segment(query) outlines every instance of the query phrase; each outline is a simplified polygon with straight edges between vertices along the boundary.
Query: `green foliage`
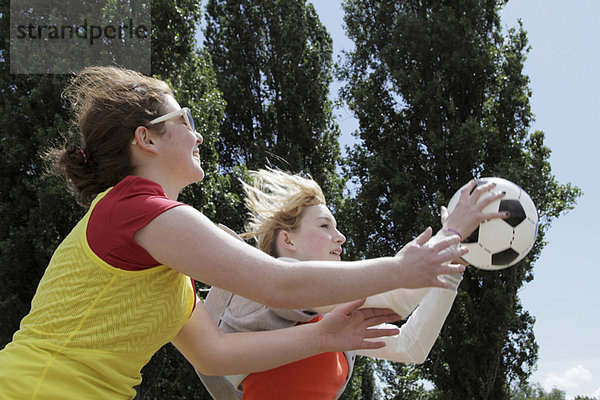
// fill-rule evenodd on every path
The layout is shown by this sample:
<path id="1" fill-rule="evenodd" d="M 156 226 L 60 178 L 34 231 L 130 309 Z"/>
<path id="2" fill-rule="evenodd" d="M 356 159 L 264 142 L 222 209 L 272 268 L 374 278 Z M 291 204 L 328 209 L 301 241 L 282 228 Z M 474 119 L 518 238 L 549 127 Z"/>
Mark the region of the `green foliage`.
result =
<path id="1" fill-rule="evenodd" d="M 373 369 L 373 360 L 369 359 L 369 358 L 357 356 L 355 362 L 352 377 L 340 399 L 341 400 L 370 400 L 374 399 L 375 393 Z"/>
<path id="2" fill-rule="evenodd" d="M 508 383 L 516 381 L 526 381 L 537 358 L 537 346 L 532 330 L 534 318 L 519 305 L 518 290 L 533 277 L 533 265 L 545 243 L 544 234 L 552 220 L 573 207 L 580 190 L 568 184 L 559 184 L 552 175 L 542 131 L 529 134 L 532 117 L 529 102 L 528 78 L 522 73 L 527 47 L 526 33 L 521 26 L 503 35 L 500 25 L 499 10 L 506 1 L 459 0 L 437 1 L 345 0 L 347 34 L 355 43 L 355 49 L 347 54 L 346 63 L 339 68 L 339 75 L 346 83 L 341 93 L 359 120 L 360 128 L 355 134 L 360 143 L 350 152 L 345 171 L 355 184 L 337 220 L 349 237 L 348 249 L 352 258 L 389 255 L 428 226 L 439 227 L 439 208 L 447 203 L 456 190 L 474 176 L 501 176 L 520 184 L 533 198 L 541 217 L 538 241 L 526 259 L 513 268 L 492 273 L 471 268 L 466 272 L 454 307 L 429 358 L 419 370 L 420 376 L 434 383 L 433 399 L 506 399 Z"/>
<path id="3" fill-rule="evenodd" d="M 191 365 L 178 351 L 173 345 L 167 344 L 160 349 L 152 358 L 148 365 L 143 370 L 143 381 L 141 385 L 137 387 L 137 392 L 136 400 L 162 400 L 166 399 L 175 400 L 212 400 L 212 397 L 208 393 L 200 381 Z"/>
<path id="4" fill-rule="evenodd" d="M 201 2 L 190 0 L 152 0 L 152 73 L 162 78 L 170 78 L 176 87 L 182 68 L 192 61 L 195 44 L 196 23 L 201 19 Z"/>
<path id="5" fill-rule="evenodd" d="M 413 365 L 407 364 L 393 363 L 383 360 L 374 359 L 366 357 L 357 356 L 355 365 L 352 377 L 340 400 L 373 400 L 377 399 L 400 400 L 430 400 L 430 395 L 419 380 L 418 369 Z M 380 383 L 384 383 L 383 387 Z"/>
<path id="6" fill-rule="evenodd" d="M 45 166 L 41 158 L 44 149 L 59 142 L 67 129 L 69 116 L 63 106 L 60 94 L 66 81 L 65 77 L 45 75 L 9 75 L 9 0 L 2 0 L 0 4 L 0 52 L 3 56 L 0 62 L 0 148 L 3 158 L 0 168 L 0 275 L 0 348 L 9 342 L 17 329 L 21 318 L 27 312 L 38 282 L 54 249 L 81 216 L 82 212 L 67 192 L 64 184 L 56 179 L 43 177 Z"/>
<path id="7" fill-rule="evenodd" d="M 324 188 L 324 192 L 334 199 L 341 194 L 342 183 L 336 175 L 336 166 L 340 153 L 338 141 L 339 129 L 333 120 L 331 103 L 328 98 L 332 66 L 332 40 L 320 22 L 312 5 L 302 0 L 208 0 L 206 11 L 205 48 L 211 55 L 219 87 L 227 103 L 224 119 L 220 129 L 222 139 L 215 145 L 220 155 L 220 166 L 226 172 L 232 172 L 235 167 L 244 165 L 249 169 L 263 168 L 268 165 L 295 172 L 303 171 L 312 175 Z M 238 214 L 244 214 L 241 207 Z"/>
<path id="8" fill-rule="evenodd" d="M 543 389 L 541 385 L 536 383 L 537 384 L 527 384 L 519 386 L 511 391 L 510 400 L 532 400 L 536 399 L 549 400 L 565 400 L 566 395 L 564 391 L 554 388 L 549 392 L 547 392 Z M 576 396 L 574 400 L 594 400 L 596 399 L 580 396 Z"/>
<path id="9" fill-rule="evenodd" d="M 536 384 L 525 384 L 511 391 L 510 400 L 565 400 L 566 396 L 565 392 L 555 387 L 548 392 L 539 384 L 535 383 Z M 583 396 L 578 395 L 573 398 L 575 400 L 598 400 L 595 397 Z"/>
<path id="10" fill-rule="evenodd" d="M 150 2 L 145 0 L 131 0 L 127 2 L 118 2 L 114 0 L 68 0 L 46 3 L 35 0 L 12 1 L 10 10 L 11 24 L 19 29 L 12 32 L 11 58 L 13 63 L 13 72 L 38 74 L 69 73 L 77 71 L 87 65 L 100 65 L 117 64 L 125 68 L 132 68 L 148 73 L 150 69 L 150 39 L 149 35 L 150 21 Z M 114 31 L 106 31 L 111 26 Z"/>
<path id="11" fill-rule="evenodd" d="M 427 400 L 431 397 L 420 380 L 418 368 L 414 365 L 410 364 L 391 363 L 382 360 L 376 360 L 378 366 L 376 374 L 381 377 L 382 381 L 391 386 L 384 387 L 384 398 L 392 400 Z"/>

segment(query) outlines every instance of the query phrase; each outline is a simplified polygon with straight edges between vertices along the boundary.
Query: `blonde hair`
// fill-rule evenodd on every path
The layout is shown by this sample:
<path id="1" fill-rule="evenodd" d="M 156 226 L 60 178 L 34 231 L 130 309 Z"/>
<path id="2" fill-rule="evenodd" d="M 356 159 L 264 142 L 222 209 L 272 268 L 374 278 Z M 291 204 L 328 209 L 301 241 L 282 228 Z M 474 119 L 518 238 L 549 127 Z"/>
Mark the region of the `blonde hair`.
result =
<path id="1" fill-rule="evenodd" d="M 249 219 L 245 226 L 245 232 L 241 236 L 246 239 L 255 239 L 259 248 L 263 251 L 273 256 L 277 257 L 276 237 L 280 230 L 292 231 L 299 226 L 301 217 L 307 207 L 320 204 L 326 205 L 325 197 L 319 185 L 310 177 L 305 177 L 298 175 L 293 175 L 279 170 L 269 169 L 255 171 L 250 171 L 249 175 L 252 179 L 252 184 L 242 183 L 246 195 L 245 204 L 249 212 Z"/>

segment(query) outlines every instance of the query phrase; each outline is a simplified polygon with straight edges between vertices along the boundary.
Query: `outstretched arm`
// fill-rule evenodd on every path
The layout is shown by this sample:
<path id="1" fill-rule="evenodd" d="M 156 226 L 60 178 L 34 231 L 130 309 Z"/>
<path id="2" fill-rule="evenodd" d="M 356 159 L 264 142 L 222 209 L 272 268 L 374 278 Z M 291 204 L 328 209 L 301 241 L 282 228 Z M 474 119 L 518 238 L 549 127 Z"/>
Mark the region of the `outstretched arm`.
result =
<path id="1" fill-rule="evenodd" d="M 454 300 L 457 294 L 457 287 L 444 289 L 432 287 L 414 312 L 402 326 L 398 335 L 381 339 L 386 343 L 385 347 L 372 350 L 360 350 L 356 354 L 385 359 L 396 362 L 420 364 L 424 362 L 433 346 L 450 311 Z M 459 283 L 462 277 L 453 277 L 456 281 L 453 286 Z"/>
<path id="2" fill-rule="evenodd" d="M 402 288 L 368 297 L 362 307 L 388 308 L 405 318 L 411 314 L 417 307 L 422 300 L 429 292 L 432 288 L 410 289 L 406 289 Z M 313 307 L 312 310 L 320 314 L 325 314 L 331 311 L 336 305 L 331 306 Z"/>
<path id="3" fill-rule="evenodd" d="M 382 338 L 386 346 L 378 349 L 366 350 L 359 350 L 356 354 L 384 359 L 396 362 L 420 364 L 424 362 L 434 344 L 449 313 L 457 293 L 458 286 L 463 277 L 460 273 L 452 276 L 446 276 L 442 277 L 451 286 L 445 289 L 439 288 L 417 289 L 399 289 L 369 297 L 363 306 L 378 307 L 386 307 L 405 317 L 410 315 L 407 322 L 401 327 L 398 335 Z M 442 210 L 442 223 L 448 216 L 446 210 Z M 438 233 L 436 241 L 443 237 L 443 233 Z M 417 305 L 417 309 L 412 313 Z"/>
<path id="4" fill-rule="evenodd" d="M 434 243 L 429 242 L 432 232 L 431 227 L 404 247 L 396 256 L 349 262 L 333 262 L 309 261 L 290 264 L 273 258 L 225 233 L 199 212 L 191 207 L 175 207 L 161 214 L 134 234 L 134 239 L 158 261 L 197 280 L 222 288 L 274 308 L 306 308 L 340 303 L 399 288 L 448 287 L 447 283 L 440 280 L 438 276 L 462 272 L 464 267 L 449 266 L 447 262 L 458 258 L 466 253 L 466 249 L 455 249 L 441 253 L 445 249 L 458 243 L 458 236 L 450 236 Z M 500 213 L 483 213 L 482 208 L 502 195 L 497 195 L 476 203 L 482 193 L 491 189 L 493 185 L 483 185 L 476 188 L 474 180 L 465 190 L 453 212 L 447 219 L 445 227 L 460 232 L 464 238 L 469 235 L 482 220 L 500 217 Z"/>
<path id="5" fill-rule="evenodd" d="M 449 267 L 443 263 L 464 254 L 467 250 L 455 250 L 450 254 L 440 254 L 441 250 L 458 242 L 458 237 L 449 237 L 439 243 L 431 244 L 427 242 L 432 233 L 430 228 L 421 236 L 405 246 L 397 256 L 351 262 L 338 262 L 308 261 L 291 264 L 274 258 L 255 248 L 234 238 L 220 229 L 199 212 L 191 207 L 175 207 L 161 214 L 134 235 L 134 239 L 158 261 L 195 279 L 227 290 L 265 305 L 276 308 L 300 308 L 345 302 L 401 287 L 447 286 L 437 276 L 457 272 L 456 267 Z"/>
<path id="6" fill-rule="evenodd" d="M 385 343 L 364 340 L 398 333 L 398 329 L 367 329 L 384 322 L 397 320 L 399 317 L 388 310 L 368 309 L 357 310 L 364 300 L 358 300 L 338 307 L 318 323 L 301 325 L 296 327 L 264 332 L 222 333 L 215 325 L 202 304 L 198 304 L 191 317 L 172 342 L 196 369 L 205 375 L 228 375 L 263 371 L 324 352 L 357 349 L 373 349 L 382 347 Z"/>
<path id="7" fill-rule="evenodd" d="M 434 344 L 451 309 L 454 300 L 457 294 L 458 286 L 462 280 L 462 274 L 441 277 L 449 283 L 449 287 L 445 289 L 437 288 L 430 288 L 420 302 L 417 308 L 402 326 L 398 335 L 384 338 L 386 346 L 382 348 L 371 350 L 362 350 L 357 353 L 360 355 L 381 358 L 396 362 L 420 364 L 424 362 Z M 406 296 L 410 299 L 417 298 L 413 292 L 422 293 L 424 289 L 418 290 L 398 289 L 394 291 L 375 296 L 384 299 L 387 295 L 388 301 L 384 303 L 391 305 L 391 309 L 397 312 L 404 303 L 401 299 Z M 442 224 L 448 217 L 447 210 L 442 209 Z M 437 240 L 444 235 L 442 231 L 437 235 Z"/>

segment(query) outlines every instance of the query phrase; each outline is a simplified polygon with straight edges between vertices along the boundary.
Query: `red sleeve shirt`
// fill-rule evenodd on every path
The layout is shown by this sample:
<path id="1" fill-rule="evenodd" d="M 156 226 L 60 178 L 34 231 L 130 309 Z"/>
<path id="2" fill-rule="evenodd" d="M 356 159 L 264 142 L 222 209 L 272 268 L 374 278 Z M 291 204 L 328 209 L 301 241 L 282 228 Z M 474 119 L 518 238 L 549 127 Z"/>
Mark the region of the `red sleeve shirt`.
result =
<path id="1" fill-rule="evenodd" d="M 132 271 L 146 269 L 160 265 L 144 248 L 137 244 L 133 238 L 135 232 L 145 226 L 160 214 L 174 207 L 185 204 L 168 198 L 160 185 L 147 179 L 136 176 L 128 176 L 112 188 L 96 205 L 90 217 L 87 229 L 87 237 L 89 245 L 96 255 L 113 267 Z"/>

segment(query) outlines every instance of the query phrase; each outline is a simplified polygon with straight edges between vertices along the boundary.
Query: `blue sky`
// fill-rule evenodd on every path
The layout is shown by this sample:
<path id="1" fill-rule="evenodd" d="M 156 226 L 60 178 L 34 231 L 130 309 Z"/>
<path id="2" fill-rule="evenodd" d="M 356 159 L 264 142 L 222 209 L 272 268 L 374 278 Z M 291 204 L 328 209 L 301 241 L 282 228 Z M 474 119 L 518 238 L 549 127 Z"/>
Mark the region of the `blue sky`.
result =
<path id="1" fill-rule="evenodd" d="M 577 395 L 600 396 L 600 321 L 599 314 L 600 298 L 597 291 L 600 263 L 596 257 L 595 246 L 600 246 L 600 218 L 593 205 L 600 205 L 600 193 L 597 172 L 600 168 L 600 129 L 597 120 L 600 110 L 598 96 L 600 92 L 599 66 L 600 60 L 600 2 L 596 0 L 510 0 L 501 14 L 503 27 L 516 27 L 520 18 L 527 32 L 531 49 L 523 72 L 530 77 L 532 93 L 531 103 L 536 119 L 532 129 L 544 131 L 546 135 L 546 145 L 553 151 L 550 160 L 553 173 L 560 183 L 571 183 L 581 188 L 584 193 L 574 210 L 554 221 L 546 236 L 548 243 L 534 267 L 534 280 L 522 289 L 520 296 L 524 308 L 536 317 L 535 332 L 539 350 L 539 360 L 531 381 L 540 383 L 549 391 L 553 386 L 565 391 L 568 399 Z M 339 0 L 312 0 L 322 21 L 332 36 L 336 56 L 343 49 L 350 49 L 353 43 L 345 37 L 342 25 L 343 14 Z M 341 107 L 336 112 L 345 145 L 353 142 L 350 133 L 358 126 L 349 111 Z"/>

